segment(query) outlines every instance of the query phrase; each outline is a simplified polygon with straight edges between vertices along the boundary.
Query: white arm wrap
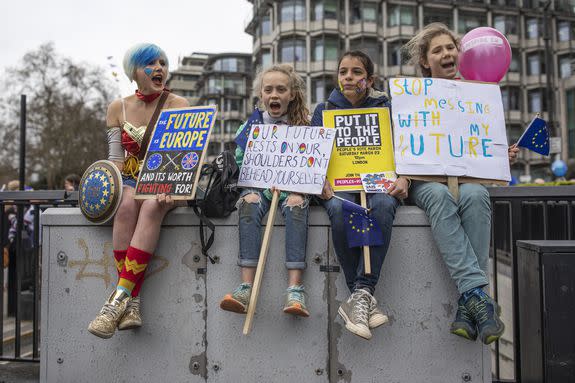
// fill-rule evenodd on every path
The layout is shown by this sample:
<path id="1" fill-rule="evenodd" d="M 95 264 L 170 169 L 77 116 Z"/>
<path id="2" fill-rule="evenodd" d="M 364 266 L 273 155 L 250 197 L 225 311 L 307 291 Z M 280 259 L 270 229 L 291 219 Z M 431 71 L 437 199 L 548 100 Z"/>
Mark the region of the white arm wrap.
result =
<path id="1" fill-rule="evenodd" d="M 109 154 L 108 159 L 111 161 L 124 161 L 124 150 L 121 144 L 121 129 L 118 127 L 114 127 L 107 130 L 107 135 L 109 147 Z"/>

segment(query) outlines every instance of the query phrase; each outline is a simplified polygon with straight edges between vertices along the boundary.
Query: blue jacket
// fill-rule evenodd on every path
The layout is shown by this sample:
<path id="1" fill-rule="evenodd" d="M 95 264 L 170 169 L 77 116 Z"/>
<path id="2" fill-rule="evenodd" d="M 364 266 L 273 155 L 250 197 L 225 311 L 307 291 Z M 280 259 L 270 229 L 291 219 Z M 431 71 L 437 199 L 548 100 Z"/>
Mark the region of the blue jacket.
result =
<path id="1" fill-rule="evenodd" d="M 350 109 L 357 108 L 384 107 L 392 107 L 386 93 L 375 89 L 371 88 L 368 95 L 360 106 L 356 107 L 353 106 L 338 89 L 334 89 L 329 96 L 328 101 L 331 105 L 330 109 Z M 311 122 L 311 126 L 323 126 L 323 117 L 322 113 L 326 108 L 326 103 L 322 102 L 316 106 Z"/>

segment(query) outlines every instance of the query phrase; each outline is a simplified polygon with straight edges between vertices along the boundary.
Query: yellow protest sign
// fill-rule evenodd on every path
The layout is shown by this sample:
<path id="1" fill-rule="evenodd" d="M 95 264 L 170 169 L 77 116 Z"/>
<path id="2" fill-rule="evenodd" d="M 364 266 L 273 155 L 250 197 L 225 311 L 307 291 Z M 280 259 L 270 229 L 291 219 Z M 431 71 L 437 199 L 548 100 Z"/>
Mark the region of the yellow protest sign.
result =
<path id="1" fill-rule="evenodd" d="M 336 136 L 328 169 L 327 177 L 335 191 L 358 191 L 363 190 L 360 174 L 366 173 L 395 172 L 390 113 L 389 108 L 367 108 L 365 109 L 330 110 L 323 110 L 323 121 L 324 127 L 337 129 Z"/>

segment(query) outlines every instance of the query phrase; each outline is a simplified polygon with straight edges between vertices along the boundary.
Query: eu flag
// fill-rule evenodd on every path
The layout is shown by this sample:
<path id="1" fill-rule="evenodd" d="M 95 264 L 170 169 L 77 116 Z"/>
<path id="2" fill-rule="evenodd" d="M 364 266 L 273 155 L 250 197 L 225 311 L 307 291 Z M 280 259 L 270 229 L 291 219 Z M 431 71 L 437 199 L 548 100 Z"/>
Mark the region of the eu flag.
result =
<path id="1" fill-rule="evenodd" d="M 256 106 L 254 111 L 248 119 L 244 126 L 242 130 L 235 139 L 235 142 L 244 152 L 246 147 L 248 140 L 252 124 L 259 124 L 263 123 L 262 114 Z"/>
<path id="2" fill-rule="evenodd" d="M 516 145 L 533 151 L 543 155 L 549 155 L 550 150 L 549 139 L 549 134 L 546 121 L 538 117 L 535 117 L 523 134 Z"/>
<path id="3" fill-rule="evenodd" d="M 342 199 L 342 204 L 344 216 L 344 223 L 346 227 L 346 231 L 349 247 L 374 246 L 382 245 L 384 242 L 383 234 L 376 220 L 370 217 L 368 211 L 361 206 L 347 200 Z"/>

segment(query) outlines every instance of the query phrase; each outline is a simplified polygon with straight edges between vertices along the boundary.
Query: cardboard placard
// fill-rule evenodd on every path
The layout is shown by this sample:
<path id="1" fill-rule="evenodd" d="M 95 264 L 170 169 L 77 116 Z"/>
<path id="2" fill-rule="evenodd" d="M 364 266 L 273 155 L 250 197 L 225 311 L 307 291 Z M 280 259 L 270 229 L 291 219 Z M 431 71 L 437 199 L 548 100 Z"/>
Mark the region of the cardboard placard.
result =
<path id="1" fill-rule="evenodd" d="M 390 113 L 388 108 L 367 108 L 363 109 L 331 110 L 323 110 L 323 121 L 325 127 L 336 129 L 336 136 L 327 176 L 334 191 L 361 191 L 363 188 L 360 174 L 369 173 L 394 172 L 395 168 L 393 154 Z"/>
<path id="2" fill-rule="evenodd" d="M 321 194 L 330 158 L 335 131 L 321 127 L 255 124 L 251 128 L 243 159 L 238 183 L 239 187 L 266 188 L 275 187 L 283 191 L 290 191 L 308 194 Z"/>
<path id="3" fill-rule="evenodd" d="M 135 199 L 155 198 L 157 194 L 166 193 L 174 199 L 194 199 L 201 167 L 209 141 L 211 131 L 214 124 L 217 111 L 217 106 L 198 106 L 185 108 L 167 109 L 162 111 L 154 128 L 143 164 L 139 174 L 136 188 Z"/>
<path id="4" fill-rule="evenodd" d="M 394 129 L 396 172 L 402 175 L 424 175 L 470 177 L 491 180 L 509 181 L 511 177 L 510 172 L 504 113 L 500 89 L 496 84 L 475 83 L 431 78 L 391 78 L 390 83 Z"/>

